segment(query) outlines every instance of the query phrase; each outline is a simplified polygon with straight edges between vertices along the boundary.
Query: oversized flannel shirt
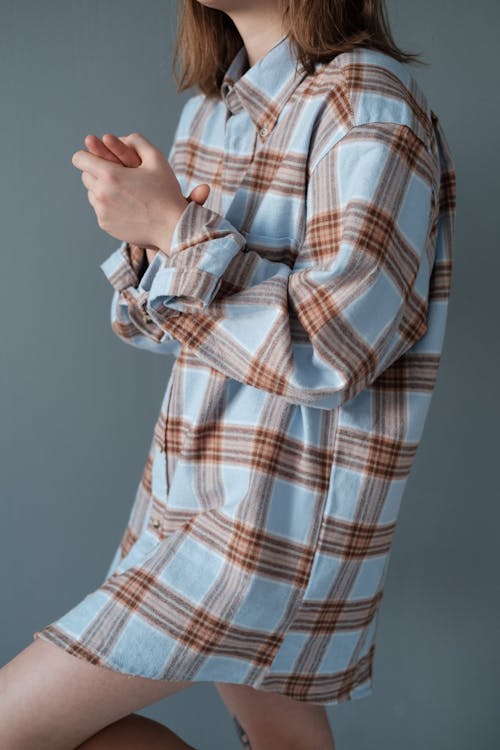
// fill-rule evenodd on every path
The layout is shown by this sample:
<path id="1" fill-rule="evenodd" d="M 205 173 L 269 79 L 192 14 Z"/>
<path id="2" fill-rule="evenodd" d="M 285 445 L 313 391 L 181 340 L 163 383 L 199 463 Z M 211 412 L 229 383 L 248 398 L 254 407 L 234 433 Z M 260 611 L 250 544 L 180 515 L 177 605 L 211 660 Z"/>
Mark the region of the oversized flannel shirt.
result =
<path id="1" fill-rule="evenodd" d="M 404 488 L 423 432 L 441 358 L 450 289 L 456 190 L 452 157 L 440 123 L 408 66 L 377 50 L 362 48 L 340 54 L 306 75 L 285 35 L 250 68 L 244 46 L 235 55 L 220 84 L 220 99 L 194 94 L 183 106 L 168 158 L 186 197 L 197 184 L 208 183 L 211 189 L 204 205 L 189 201 L 178 221 L 168 251 L 158 251 L 150 264 L 144 249 L 123 241 L 100 266 L 112 285 L 111 326 L 119 338 L 137 348 L 171 356 L 173 364 L 126 529 L 102 584 L 37 634 L 81 658 L 121 672 L 158 679 L 241 683 L 312 703 L 333 704 L 372 693 L 376 630 L 391 545 Z"/>

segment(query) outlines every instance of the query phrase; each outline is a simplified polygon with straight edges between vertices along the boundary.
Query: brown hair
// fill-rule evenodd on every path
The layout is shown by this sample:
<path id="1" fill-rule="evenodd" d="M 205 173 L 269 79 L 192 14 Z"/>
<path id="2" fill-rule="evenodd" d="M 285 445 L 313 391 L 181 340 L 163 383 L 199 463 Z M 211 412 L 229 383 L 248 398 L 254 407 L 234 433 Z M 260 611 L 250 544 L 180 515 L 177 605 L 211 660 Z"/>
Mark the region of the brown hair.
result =
<path id="1" fill-rule="evenodd" d="M 405 63 L 427 64 L 417 54 L 403 51 L 396 44 L 391 34 L 384 0 L 280 0 L 284 30 L 295 49 L 298 60 L 309 74 L 314 73 L 316 62 L 330 62 L 337 54 L 359 47 L 368 47 L 380 50 Z M 179 0 L 179 14 L 173 60 L 173 74 L 178 86 L 177 94 L 195 85 L 206 96 L 220 98 L 220 87 L 223 76 L 232 59 L 243 44 L 241 35 L 230 17 L 223 11 L 205 6 L 197 0 Z M 180 55 L 181 61 L 181 77 L 177 76 L 175 68 Z"/>

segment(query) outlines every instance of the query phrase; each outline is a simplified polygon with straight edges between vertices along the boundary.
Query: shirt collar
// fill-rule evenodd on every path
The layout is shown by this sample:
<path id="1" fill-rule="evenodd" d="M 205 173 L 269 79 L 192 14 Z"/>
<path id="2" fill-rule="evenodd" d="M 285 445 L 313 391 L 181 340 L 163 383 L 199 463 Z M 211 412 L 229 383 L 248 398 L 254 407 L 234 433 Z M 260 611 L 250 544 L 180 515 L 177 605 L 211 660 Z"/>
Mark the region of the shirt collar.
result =
<path id="1" fill-rule="evenodd" d="M 245 109 L 258 130 L 261 138 L 265 139 L 272 130 L 283 107 L 295 89 L 307 73 L 299 62 L 286 34 L 265 54 L 249 68 L 246 48 L 244 45 L 239 49 L 226 70 L 220 88 L 221 97 L 227 108 L 233 114 Z"/>

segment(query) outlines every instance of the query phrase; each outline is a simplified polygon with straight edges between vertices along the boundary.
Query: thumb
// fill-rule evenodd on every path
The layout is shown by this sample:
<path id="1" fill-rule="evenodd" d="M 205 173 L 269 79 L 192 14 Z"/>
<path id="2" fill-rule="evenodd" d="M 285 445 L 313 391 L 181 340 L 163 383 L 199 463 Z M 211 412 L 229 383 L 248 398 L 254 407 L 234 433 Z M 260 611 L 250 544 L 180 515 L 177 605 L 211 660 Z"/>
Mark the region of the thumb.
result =
<path id="1" fill-rule="evenodd" d="M 208 197 L 210 191 L 210 187 L 207 183 L 203 183 L 193 188 L 188 197 L 189 202 L 193 200 L 201 205 L 205 202 Z"/>
<path id="2" fill-rule="evenodd" d="M 152 164 L 157 157 L 159 151 L 156 146 L 144 136 L 136 131 L 126 136 L 120 136 L 119 139 L 128 146 L 134 147 L 144 164 Z"/>

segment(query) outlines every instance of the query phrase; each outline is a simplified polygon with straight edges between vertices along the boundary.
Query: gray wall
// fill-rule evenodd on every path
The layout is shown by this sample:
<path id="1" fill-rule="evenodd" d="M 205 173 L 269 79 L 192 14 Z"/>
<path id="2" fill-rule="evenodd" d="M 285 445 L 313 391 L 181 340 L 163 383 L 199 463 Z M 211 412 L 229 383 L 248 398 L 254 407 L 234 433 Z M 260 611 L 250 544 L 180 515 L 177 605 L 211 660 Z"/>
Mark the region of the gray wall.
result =
<path id="1" fill-rule="evenodd" d="M 0 664 L 9 660 L 31 641 L 32 633 L 67 610 L 99 584 L 124 527 L 173 359 L 129 348 L 113 335 L 109 323 L 111 288 L 98 265 L 118 244 L 99 228 L 71 156 L 88 132 L 124 134 L 138 130 L 167 152 L 182 103 L 194 90 L 177 96 L 171 70 L 176 3 L 84 0 L 0 0 L 1 212 L 2 268 L 0 280 L 1 367 L 0 440 L 2 502 L 0 524 L 2 609 L 0 639 Z M 439 378 L 424 436 L 404 498 L 394 542 L 379 626 L 373 697 L 328 709 L 339 749 L 482 750 L 498 747 L 500 732 L 494 719 L 498 682 L 498 478 L 498 280 L 500 272 L 498 233 L 498 90 L 494 72 L 500 9 L 494 0 L 393 0 L 388 6 L 395 36 L 402 47 L 423 52 L 431 67 L 415 70 L 442 122 L 455 157 L 458 181 L 458 213 L 452 293 L 446 342 Z M 232 723 L 213 685 L 201 684 L 141 711 L 165 722 L 199 748 L 240 748 Z"/>

